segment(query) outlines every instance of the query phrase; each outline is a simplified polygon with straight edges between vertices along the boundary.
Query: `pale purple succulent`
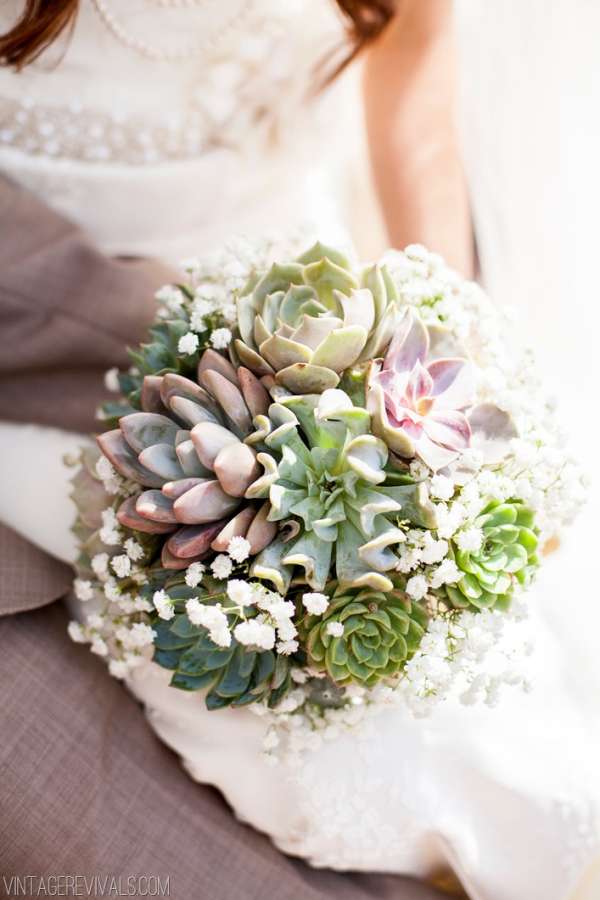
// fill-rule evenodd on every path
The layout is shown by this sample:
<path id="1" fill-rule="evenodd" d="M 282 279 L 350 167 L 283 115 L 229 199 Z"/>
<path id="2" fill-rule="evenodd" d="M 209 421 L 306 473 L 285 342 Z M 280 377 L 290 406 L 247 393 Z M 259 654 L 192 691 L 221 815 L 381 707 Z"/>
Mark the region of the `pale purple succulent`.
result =
<path id="1" fill-rule="evenodd" d="M 474 403 L 475 385 L 472 365 L 464 358 L 441 358 L 428 361 L 430 346 L 430 335 L 424 323 L 412 309 L 407 308 L 383 361 L 373 361 L 369 372 L 367 392 L 367 405 L 372 417 L 373 431 L 399 456 L 410 458 L 417 456 L 433 470 L 438 471 L 454 461 L 471 443 L 471 427 L 466 411 Z"/>

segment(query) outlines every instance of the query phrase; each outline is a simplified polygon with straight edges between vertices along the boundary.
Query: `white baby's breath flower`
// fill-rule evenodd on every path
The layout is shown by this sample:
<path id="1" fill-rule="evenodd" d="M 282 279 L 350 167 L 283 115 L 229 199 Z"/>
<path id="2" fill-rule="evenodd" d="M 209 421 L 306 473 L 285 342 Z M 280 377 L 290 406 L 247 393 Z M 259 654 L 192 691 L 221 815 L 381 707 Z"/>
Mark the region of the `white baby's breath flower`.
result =
<path id="1" fill-rule="evenodd" d="M 222 285 L 209 282 L 204 282 L 197 285 L 194 292 L 194 296 L 195 300 L 203 300 L 210 304 L 210 311 L 214 311 L 214 310 L 222 299 L 224 292 Z"/>
<path id="2" fill-rule="evenodd" d="M 199 598 L 191 598 L 186 603 L 186 613 L 191 623 L 197 626 L 201 626 L 203 623 L 203 613 L 204 605 L 200 603 Z"/>
<path id="3" fill-rule="evenodd" d="M 152 603 L 148 600 L 139 595 L 134 598 L 133 603 L 135 611 L 142 612 L 153 612 L 153 607 Z"/>
<path id="4" fill-rule="evenodd" d="M 467 514 L 466 508 L 463 503 L 455 502 L 448 507 L 441 503 L 436 505 L 436 512 L 438 519 L 438 534 L 440 538 L 448 539 L 453 536 L 463 523 Z"/>
<path id="5" fill-rule="evenodd" d="M 79 622 L 75 621 L 70 621 L 67 627 L 68 634 L 72 641 L 79 643 L 86 643 L 87 639 L 84 630 Z"/>
<path id="6" fill-rule="evenodd" d="M 293 640 L 297 634 L 297 628 L 291 620 L 290 618 L 284 619 L 282 618 L 277 620 L 277 630 L 279 639 L 284 642 Z"/>
<path id="7" fill-rule="evenodd" d="M 220 312 L 225 322 L 231 325 L 236 323 L 237 319 L 237 309 L 235 303 L 224 303 L 220 308 Z"/>
<path id="8" fill-rule="evenodd" d="M 211 569 L 215 577 L 216 578 L 221 580 L 229 577 L 233 569 L 233 565 L 231 560 L 226 554 L 219 554 L 211 564 Z"/>
<path id="9" fill-rule="evenodd" d="M 113 477 L 116 473 L 114 468 L 109 460 L 104 455 L 100 455 L 95 466 L 96 473 L 100 479 L 104 481 L 105 479 Z"/>
<path id="10" fill-rule="evenodd" d="M 199 344 L 199 340 L 197 335 L 190 331 L 181 337 L 178 342 L 178 352 L 183 355 L 192 355 L 197 351 Z"/>
<path id="11" fill-rule="evenodd" d="M 460 457 L 460 461 L 462 464 L 470 469 L 476 470 L 480 469 L 483 464 L 483 454 L 479 449 L 472 447 L 474 448 L 467 448 L 463 450 Z"/>
<path id="12" fill-rule="evenodd" d="M 424 563 L 428 565 L 434 564 L 442 561 L 448 552 L 449 546 L 447 541 L 442 539 L 435 541 L 429 532 L 425 532 L 424 539 L 424 546 L 421 551 L 421 558 Z"/>
<path id="13" fill-rule="evenodd" d="M 93 588 L 92 583 L 88 580 L 83 580 L 78 578 L 74 581 L 73 585 L 75 596 L 82 602 L 89 601 L 93 596 Z"/>
<path id="14" fill-rule="evenodd" d="M 176 314 L 180 312 L 184 301 L 184 297 L 182 291 L 174 285 L 165 285 L 158 290 L 155 294 L 155 299 L 166 307 L 171 313 Z"/>
<path id="15" fill-rule="evenodd" d="M 334 637 L 339 637 L 343 636 L 344 632 L 344 627 L 343 623 L 339 622 L 332 621 L 327 624 L 326 628 L 326 632 L 329 636 Z"/>
<path id="16" fill-rule="evenodd" d="M 247 559 L 250 553 L 251 545 L 249 541 L 245 538 L 240 536 L 235 536 L 230 541 L 227 548 L 229 556 L 236 562 L 240 563 Z"/>
<path id="17" fill-rule="evenodd" d="M 426 578 L 421 575 L 415 575 L 409 579 L 406 585 L 406 592 L 415 600 L 421 600 L 427 594 L 428 586 Z"/>
<path id="18" fill-rule="evenodd" d="M 152 644 L 157 633 L 149 625 L 140 622 L 136 622 L 128 629 L 125 625 L 116 630 L 116 636 L 121 642 L 126 649 L 131 649 L 142 648 Z"/>
<path id="19" fill-rule="evenodd" d="M 186 569 L 185 580 L 187 586 L 192 587 L 197 587 L 201 582 L 205 572 L 205 566 L 199 562 L 194 562 Z"/>
<path id="20" fill-rule="evenodd" d="M 144 557 L 144 551 L 141 545 L 133 538 L 128 538 L 125 543 L 124 547 L 129 558 L 133 561 L 138 561 Z"/>
<path id="21" fill-rule="evenodd" d="M 245 622 L 241 622 L 234 628 L 234 636 L 239 643 L 245 646 L 255 646 L 261 649 L 270 650 L 275 646 L 275 630 L 272 626 L 262 622 L 257 618 Z"/>
<path id="22" fill-rule="evenodd" d="M 118 521 L 115 510 L 110 506 L 101 512 L 102 526 L 99 532 L 100 539 L 106 546 L 117 546 L 121 540 L 121 534 Z"/>
<path id="23" fill-rule="evenodd" d="M 488 469 L 484 469 L 477 475 L 477 481 L 481 494 L 493 496 L 496 492 L 498 479 L 496 474 Z"/>
<path id="24" fill-rule="evenodd" d="M 229 630 L 229 622 L 219 603 L 214 606 L 202 604 L 197 598 L 192 598 L 186 602 L 186 612 L 192 624 L 206 628 L 212 641 L 219 646 L 226 647 L 230 646 L 231 642 L 231 634 Z"/>
<path id="25" fill-rule="evenodd" d="M 308 612 L 314 615 L 322 615 L 327 609 L 329 605 L 329 599 L 325 594 L 316 592 L 302 594 L 302 603 Z"/>
<path id="26" fill-rule="evenodd" d="M 95 468 L 96 473 L 102 482 L 105 489 L 109 494 L 114 494 L 118 493 L 120 485 L 120 478 L 111 463 L 103 454 L 98 459 Z"/>
<path id="27" fill-rule="evenodd" d="M 195 276 L 202 270 L 203 265 L 202 261 L 199 257 L 195 256 L 186 258 L 180 261 L 179 265 L 184 274 Z"/>
<path id="28" fill-rule="evenodd" d="M 414 243 L 405 247 L 404 254 L 409 258 L 423 262 L 427 262 L 432 255 L 426 247 L 418 243 Z"/>
<path id="29" fill-rule="evenodd" d="M 452 584 L 459 580 L 462 574 L 453 560 L 449 559 L 444 559 L 431 576 L 431 587 L 435 589 L 439 588 L 444 584 Z"/>
<path id="30" fill-rule="evenodd" d="M 430 485 L 430 492 L 432 497 L 445 501 L 449 501 L 452 497 L 454 492 L 454 483 L 452 479 L 442 474 L 436 474 L 431 478 Z"/>
<path id="31" fill-rule="evenodd" d="M 108 567 L 109 557 L 107 553 L 100 553 L 91 558 L 91 566 L 97 578 L 102 581 L 108 577 Z"/>
<path id="32" fill-rule="evenodd" d="M 292 640 L 283 641 L 279 641 L 276 646 L 277 652 L 281 655 L 285 656 L 290 655 L 294 653 L 298 650 L 299 645 L 297 640 L 292 639 Z"/>
<path id="33" fill-rule="evenodd" d="M 104 383 L 105 387 L 109 392 L 116 393 L 120 392 L 119 378 L 118 380 L 119 371 L 117 367 L 113 367 L 105 372 L 104 379 Z"/>
<path id="34" fill-rule="evenodd" d="M 251 605 L 253 602 L 253 594 L 252 587 L 248 582 L 238 579 L 233 579 L 227 582 L 227 594 L 233 603 L 237 606 L 242 607 Z"/>
<path id="35" fill-rule="evenodd" d="M 480 550 L 483 540 L 483 534 L 480 528 L 475 526 L 471 526 L 459 532 L 455 535 L 454 539 L 459 549 L 468 552 L 476 552 Z"/>
<path id="36" fill-rule="evenodd" d="M 104 639 L 97 635 L 92 638 L 90 648 L 91 652 L 99 656 L 103 657 L 108 655 L 108 647 Z"/>
<path id="37" fill-rule="evenodd" d="M 113 557 L 111 561 L 111 565 L 116 575 L 120 578 L 125 578 L 131 573 L 131 559 L 126 555 L 124 554 Z"/>
<path id="38" fill-rule="evenodd" d="M 213 347 L 218 350 L 226 349 L 232 341 L 232 333 L 230 329 L 225 327 L 222 327 L 214 330 L 210 338 L 210 342 Z"/>
<path id="39" fill-rule="evenodd" d="M 396 567 L 399 572 L 406 574 L 408 573 L 418 566 L 421 560 L 422 548 L 411 547 L 413 548 L 401 547 L 398 558 L 398 562 Z"/>
<path id="40" fill-rule="evenodd" d="M 130 595 L 122 595 L 119 586 L 114 578 L 110 577 L 104 584 L 104 594 L 108 601 L 123 603 Z"/>
<path id="41" fill-rule="evenodd" d="M 193 303 L 190 319 L 191 329 L 196 332 L 203 332 L 206 328 L 206 317 L 210 315 L 214 310 L 214 304 L 212 301 L 200 298 L 196 298 Z"/>
<path id="42" fill-rule="evenodd" d="M 174 602 L 163 589 L 154 593 L 153 598 L 153 604 L 157 611 L 160 618 L 165 620 L 169 620 L 173 618 L 175 614 L 174 607 Z"/>
<path id="43" fill-rule="evenodd" d="M 106 621 L 104 616 L 98 613 L 94 613 L 86 616 L 86 626 L 90 629 L 98 631 L 102 630 L 104 626 Z"/>
<path id="44" fill-rule="evenodd" d="M 125 678 L 129 673 L 129 667 L 125 661 L 121 659 L 111 659 L 109 662 L 109 673 L 114 677 L 120 680 Z"/>
<path id="45" fill-rule="evenodd" d="M 215 311 L 215 304 L 214 300 L 206 296 L 207 292 L 207 286 L 201 286 L 196 289 L 192 309 L 202 316 L 207 316 Z"/>

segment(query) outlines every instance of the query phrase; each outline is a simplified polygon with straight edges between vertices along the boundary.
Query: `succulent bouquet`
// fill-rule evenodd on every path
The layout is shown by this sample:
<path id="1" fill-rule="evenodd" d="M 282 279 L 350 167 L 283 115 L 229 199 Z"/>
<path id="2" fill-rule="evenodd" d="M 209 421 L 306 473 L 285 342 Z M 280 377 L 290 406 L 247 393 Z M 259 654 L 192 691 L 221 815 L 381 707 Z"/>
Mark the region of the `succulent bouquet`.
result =
<path id="1" fill-rule="evenodd" d="M 98 436 L 98 451 L 84 450 L 74 484 L 80 552 L 75 592 L 91 612 L 70 626 L 72 637 L 108 659 L 111 673 L 124 679 L 138 665 L 158 665 L 170 671 L 173 688 L 203 692 L 208 709 L 249 706 L 287 729 L 298 745 L 300 734 L 354 722 L 363 709 L 403 699 L 418 713 L 455 689 L 465 701 L 494 700 L 501 684 L 523 680 L 514 670 L 514 650 L 501 650 L 508 623 L 522 616 L 524 595 L 540 562 L 540 547 L 574 514 L 584 494 L 577 468 L 564 452 L 562 437 L 533 377 L 530 360 L 505 344 L 502 318 L 476 286 L 460 280 L 438 257 L 417 246 L 389 252 L 381 263 L 360 267 L 338 250 L 317 244 L 289 261 L 272 262 L 272 247 L 255 251 L 241 244 L 212 259 L 186 263 L 186 282 L 159 290 L 160 310 L 147 342 L 131 353 L 132 369 L 108 375 L 122 396 L 103 410 L 107 430 Z M 484 664 L 494 653 L 502 662 L 487 670 Z"/>

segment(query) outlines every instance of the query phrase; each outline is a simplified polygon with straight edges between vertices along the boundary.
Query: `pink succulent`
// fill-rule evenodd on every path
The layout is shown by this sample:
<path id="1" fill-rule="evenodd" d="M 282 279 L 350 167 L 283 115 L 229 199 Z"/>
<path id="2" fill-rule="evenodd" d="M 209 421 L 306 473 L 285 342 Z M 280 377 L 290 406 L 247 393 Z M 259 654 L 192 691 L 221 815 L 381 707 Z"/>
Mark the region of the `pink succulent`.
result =
<path id="1" fill-rule="evenodd" d="M 373 431 L 397 454 L 406 458 L 417 456 L 433 470 L 437 471 L 454 461 L 471 443 L 471 427 L 464 411 L 473 404 L 475 393 L 473 368 L 465 358 L 442 358 L 427 362 L 430 345 L 428 330 L 416 313 L 409 307 L 405 312 L 383 361 L 374 361 L 369 372 L 367 392 L 367 406 L 372 417 Z"/>

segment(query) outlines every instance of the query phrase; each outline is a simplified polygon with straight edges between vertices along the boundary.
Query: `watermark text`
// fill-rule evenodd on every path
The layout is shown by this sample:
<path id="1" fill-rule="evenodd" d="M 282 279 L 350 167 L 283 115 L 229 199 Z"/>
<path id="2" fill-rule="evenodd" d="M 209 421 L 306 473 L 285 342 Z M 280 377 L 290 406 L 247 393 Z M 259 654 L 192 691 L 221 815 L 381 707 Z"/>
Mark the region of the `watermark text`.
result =
<path id="1" fill-rule="evenodd" d="M 170 897 L 170 876 L 162 877 L 155 875 L 132 875 L 124 876 L 102 875 L 87 876 L 80 874 L 58 874 L 45 876 L 37 875 L 2 875 L 3 895 L 9 898 L 66 897 Z"/>

